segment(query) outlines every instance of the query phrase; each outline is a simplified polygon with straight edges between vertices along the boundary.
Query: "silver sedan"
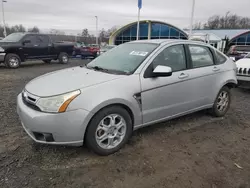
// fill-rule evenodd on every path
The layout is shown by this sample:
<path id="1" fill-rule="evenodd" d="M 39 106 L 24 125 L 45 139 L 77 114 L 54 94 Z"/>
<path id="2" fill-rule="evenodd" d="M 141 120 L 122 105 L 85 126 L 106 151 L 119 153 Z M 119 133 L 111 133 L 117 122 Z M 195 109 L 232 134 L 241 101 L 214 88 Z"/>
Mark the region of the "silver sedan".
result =
<path id="1" fill-rule="evenodd" d="M 231 100 L 230 89 L 237 84 L 235 63 L 227 57 L 209 45 L 199 42 L 180 40 L 148 40 L 143 41 L 136 41 L 120 45 L 104 54 L 85 66 L 74 67 L 46 74 L 29 82 L 17 98 L 17 109 L 23 128 L 35 142 L 47 144 L 73 145 L 78 146 L 84 143 L 97 154 L 108 155 L 117 151 L 127 142 L 134 130 L 201 110 L 209 108 L 214 116 L 224 116 L 229 108 Z"/>

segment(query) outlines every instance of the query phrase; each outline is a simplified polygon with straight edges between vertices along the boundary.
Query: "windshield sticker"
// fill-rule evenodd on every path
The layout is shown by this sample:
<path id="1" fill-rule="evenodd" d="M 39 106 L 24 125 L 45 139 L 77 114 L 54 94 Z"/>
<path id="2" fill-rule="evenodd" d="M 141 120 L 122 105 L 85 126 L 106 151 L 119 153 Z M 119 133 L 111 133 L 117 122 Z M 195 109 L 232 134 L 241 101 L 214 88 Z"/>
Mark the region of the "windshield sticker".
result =
<path id="1" fill-rule="evenodd" d="M 149 53 L 148 52 L 138 51 L 133 51 L 129 54 L 131 55 L 140 56 L 145 56 Z"/>

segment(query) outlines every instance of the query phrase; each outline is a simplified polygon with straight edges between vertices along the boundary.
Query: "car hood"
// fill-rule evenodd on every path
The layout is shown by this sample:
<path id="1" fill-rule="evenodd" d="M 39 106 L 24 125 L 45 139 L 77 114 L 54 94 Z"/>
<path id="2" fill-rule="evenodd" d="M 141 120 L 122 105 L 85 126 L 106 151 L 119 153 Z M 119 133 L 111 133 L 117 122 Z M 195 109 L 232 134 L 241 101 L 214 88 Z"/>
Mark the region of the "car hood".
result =
<path id="1" fill-rule="evenodd" d="M 98 71 L 96 71 L 82 67 L 74 67 L 72 68 L 64 69 L 62 70 L 46 74 L 36 78 L 31 81 L 25 86 L 25 90 L 34 95 L 41 97 L 52 96 L 61 94 L 73 91 L 79 89 L 84 89 L 84 88 L 107 82 L 113 80 L 125 77 L 125 75 L 120 75 L 110 74 Z"/>
<path id="2" fill-rule="evenodd" d="M 250 58 L 243 58 L 245 59 L 241 59 L 236 62 L 237 69 L 238 68 L 244 68 L 242 69 L 246 68 L 249 69 L 250 67 Z"/>

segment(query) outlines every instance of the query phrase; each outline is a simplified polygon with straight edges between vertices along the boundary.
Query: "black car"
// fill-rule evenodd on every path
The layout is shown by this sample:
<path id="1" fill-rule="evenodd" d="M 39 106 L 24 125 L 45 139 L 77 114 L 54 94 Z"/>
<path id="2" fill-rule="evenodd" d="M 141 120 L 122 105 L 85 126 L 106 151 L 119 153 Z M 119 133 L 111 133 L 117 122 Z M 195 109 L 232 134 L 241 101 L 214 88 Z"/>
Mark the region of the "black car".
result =
<path id="1" fill-rule="evenodd" d="M 43 34 L 25 33 L 14 33 L 7 36 L 7 37 L 0 41 L 0 63 L 5 63 L 6 67 L 13 68 L 17 68 L 20 66 L 21 62 L 25 62 L 27 60 L 42 59 L 45 63 L 49 63 L 53 60 L 59 60 L 60 63 L 68 63 L 69 59 L 73 51 L 74 45 L 73 43 L 57 42 L 53 43 L 48 35 Z"/>

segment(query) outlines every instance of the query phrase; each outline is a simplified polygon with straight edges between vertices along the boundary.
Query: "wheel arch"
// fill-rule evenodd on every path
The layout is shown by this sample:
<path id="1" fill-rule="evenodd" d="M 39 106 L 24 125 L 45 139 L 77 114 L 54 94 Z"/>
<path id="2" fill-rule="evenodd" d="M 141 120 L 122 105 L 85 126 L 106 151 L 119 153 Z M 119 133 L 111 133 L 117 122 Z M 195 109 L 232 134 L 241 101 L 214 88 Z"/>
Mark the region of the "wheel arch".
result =
<path id="1" fill-rule="evenodd" d="M 93 109 L 91 114 L 93 115 L 89 118 L 89 121 L 87 123 L 88 126 L 89 124 L 95 115 L 102 110 L 106 108 L 112 107 L 113 106 L 117 106 L 125 109 L 129 114 L 131 118 L 133 125 L 134 127 L 135 116 L 132 109 L 131 110 L 131 106 L 130 108 L 129 105 L 119 102 L 115 102 L 113 103 L 102 105 L 98 107 L 97 106 L 94 110 Z"/>
<path id="2" fill-rule="evenodd" d="M 231 89 L 237 87 L 237 81 L 234 80 L 230 80 L 225 83 L 224 84 L 222 87 L 226 87 L 225 86 Z"/>
<path id="3" fill-rule="evenodd" d="M 19 52 L 17 51 L 13 51 L 9 50 L 11 51 L 6 51 L 6 54 L 4 60 L 4 62 L 8 54 L 14 54 L 18 56 L 20 58 L 21 62 L 24 62 L 25 60 L 24 56 Z"/>
<path id="4" fill-rule="evenodd" d="M 115 102 L 117 103 L 114 103 L 103 105 L 97 109 L 96 107 L 93 112 L 92 114 L 91 112 L 91 117 L 87 118 L 89 119 L 89 121 L 85 123 L 87 124 L 84 134 L 84 142 L 85 140 L 88 129 L 90 123 L 97 113 L 106 108 L 108 108 L 114 106 L 122 107 L 123 108 L 127 111 L 131 118 L 132 122 L 132 126 L 134 129 L 135 121 L 135 114 L 134 114 L 132 109 L 126 104 L 119 102 Z"/>

